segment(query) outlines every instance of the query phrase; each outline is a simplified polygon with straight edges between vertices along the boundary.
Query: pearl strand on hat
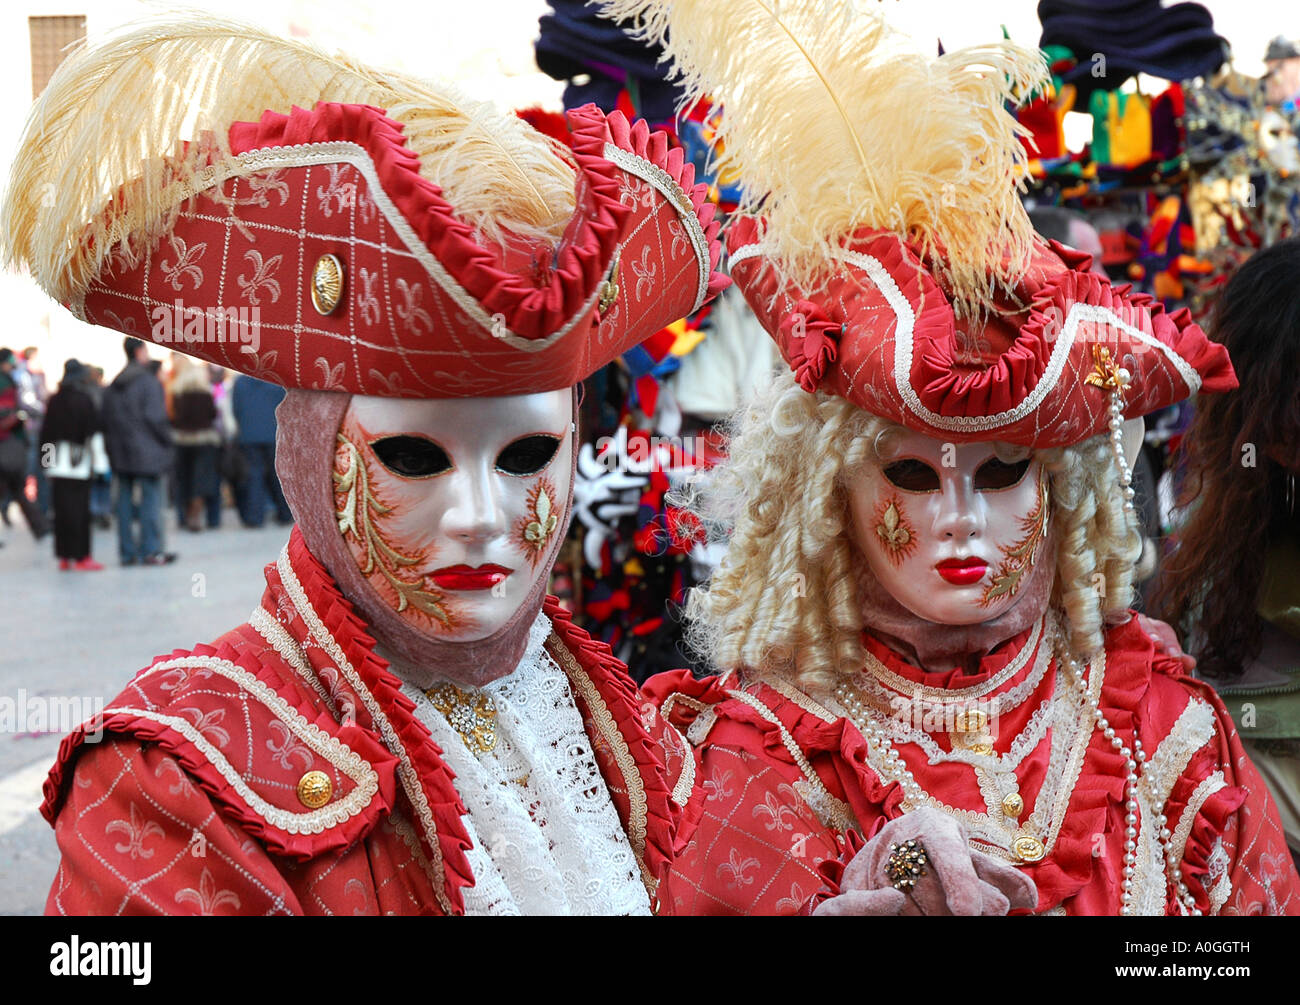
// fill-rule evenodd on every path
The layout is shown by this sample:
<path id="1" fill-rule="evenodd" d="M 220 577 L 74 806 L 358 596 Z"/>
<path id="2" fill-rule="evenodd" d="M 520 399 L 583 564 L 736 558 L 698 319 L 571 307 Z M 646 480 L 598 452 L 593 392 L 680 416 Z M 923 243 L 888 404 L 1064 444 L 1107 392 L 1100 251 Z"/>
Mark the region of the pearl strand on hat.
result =
<path id="1" fill-rule="evenodd" d="M 1123 437 L 1123 388 L 1129 383 L 1130 375 L 1127 369 L 1119 367 L 1115 374 L 1117 386 L 1111 393 L 1109 403 L 1111 444 L 1120 478 L 1123 500 L 1123 509 L 1126 515 L 1131 517 L 1135 512 L 1135 491 L 1132 486 L 1132 469 L 1125 455 Z"/>

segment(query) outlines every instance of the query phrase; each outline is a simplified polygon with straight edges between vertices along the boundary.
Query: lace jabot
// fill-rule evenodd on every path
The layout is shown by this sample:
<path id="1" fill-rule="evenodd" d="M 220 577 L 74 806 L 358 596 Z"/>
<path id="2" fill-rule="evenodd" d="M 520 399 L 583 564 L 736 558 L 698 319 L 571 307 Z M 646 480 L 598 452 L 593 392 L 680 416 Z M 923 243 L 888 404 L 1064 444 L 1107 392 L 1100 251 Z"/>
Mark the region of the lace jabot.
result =
<path id="1" fill-rule="evenodd" d="M 467 852 L 476 884 L 465 892 L 466 914 L 622 915 L 650 913 L 649 899 L 632 850 L 602 776 L 567 678 L 544 646 L 552 627 L 544 612 L 532 623 L 525 652 L 515 671 L 477 690 L 459 692 L 472 708 L 482 709 L 486 698 L 496 707 L 490 729 L 495 743 L 468 742 L 448 719 L 456 719 L 464 730 L 465 713 L 442 711 L 430 694 L 439 694 L 437 684 L 427 692 L 406 681 L 401 690 L 416 703 L 416 715 L 429 729 L 456 778 L 456 787 L 467 811 L 464 821 L 474 846 Z"/>

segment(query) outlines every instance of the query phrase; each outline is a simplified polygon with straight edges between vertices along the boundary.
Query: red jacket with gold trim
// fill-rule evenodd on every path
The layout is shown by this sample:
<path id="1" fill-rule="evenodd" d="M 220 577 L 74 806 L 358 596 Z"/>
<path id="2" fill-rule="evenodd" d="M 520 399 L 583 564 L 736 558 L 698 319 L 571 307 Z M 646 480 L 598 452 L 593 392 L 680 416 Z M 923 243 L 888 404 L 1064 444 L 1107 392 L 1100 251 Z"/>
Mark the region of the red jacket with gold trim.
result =
<path id="1" fill-rule="evenodd" d="M 673 737 L 662 739 L 669 763 L 681 772 L 678 797 L 684 802 L 677 853 L 659 889 L 662 914 L 799 914 L 838 891 L 838 876 L 864 840 L 910 809 L 900 773 L 904 766 L 944 811 L 964 819 L 973 844 L 1022 868 L 1038 886 L 1038 914 L 1118 915 L 1126 852 L 1126 762 L 1101 732 L 1076 689 L 1063 681 L 1041 623 L 984 657 L 975 675 L 920 671 L 868 635 L 867 648 L 901 695 L 983 689 L 989 702 L 1004 694 L 990 757 L 952 754 L 958 737 L 936 722 L 910 722 L 912 740 L 893 740 L 892 752 L 865 738 L 856 723 L 782 682 L 765 682 L 740 673 L 694 681 L 685 670 L 659 674 L 642 689 Z M 1130 749 L 1138 736 L 1146 755 L 1137 789 L 1138 833 L 1134 842 L 1136 914 L 1188 914 L 1163 853 L 1167 849 L 1198 910 L 1206 914 L 1300 914 L 1300 884 L 1267 788 L 1245 753 L 1227 711 L 1211 687 L 1186 675 L 1179 661 L 1157 650 L 1135 619 L 1107 631 L 1104 653 L 1092 662 L 1087 681 L 1110 725 Z M 1038 860 L 1016 859 L 1014 841 L 1026 833 L 1042 839 Z M 1006 792 L 1018 796 L 1006 810 Z"/>
<path id="2" fill-rule="evenodd" d="M 466 855 L 470 844 L 453 775 L 359 619 L 295 530 L 278 561 L 266 567 L 267 590 L 248 621 L 211 644 L 161 657 L 140 673 L 101 715 L 65 738 L 46 782 L 43 815 L 53 824 L 62 858 L 46 907 L 51 914 L 463 914 L 462 889 L 474 882 Z M 644 728 L 635 686 L 609 648 L 585 635 L 551 597 L 543 605 L 553 629 L 545 647 L 567 675 L 600 768 L 651 895 L 671 853 L 676 819 L 660 745 Z"/>

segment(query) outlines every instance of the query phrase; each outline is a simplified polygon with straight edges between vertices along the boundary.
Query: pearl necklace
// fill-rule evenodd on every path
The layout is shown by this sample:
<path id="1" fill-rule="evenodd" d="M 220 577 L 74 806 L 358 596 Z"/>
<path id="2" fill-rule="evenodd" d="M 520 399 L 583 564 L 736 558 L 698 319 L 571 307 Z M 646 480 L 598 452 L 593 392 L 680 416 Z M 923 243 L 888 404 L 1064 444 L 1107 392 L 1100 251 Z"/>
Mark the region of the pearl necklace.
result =
<path id="1" fill-rule="evenodd" d="M 1078 662 L 1068 658 L 1064 663 L 1067 676 L 1080 693 L 1094 723 L 1093 729 L 1100 729 L 1104 737 L 1125 760 L 1127 771 L 1125 782 L 1125 851 L 1121 899 L 1121 915 L 1133 916 L 1137 842 L 1139 768 L 1147 760 L 1141 742 L 1135 735 L 1132 749 L 1125 743 L 1108 721 L 1100 706 L 1100 698 L 1091 694 Z M 934 801 L 920 784 L 894 747 L 887 730 L 871 718 L 872 709 L 856 698 L 846 681 L 834 693 L 868 743 L 883 751 L 887 768 L 899 779 L 909 803 L 914 806 Z M 1157 844 L 1167 871 L 1167 881 L 1174 883 L 1179 902 L 1188 913 L 1197 916 L 1201 915 L 1178 867 L 1166 816 L 1162 812 L 1156 816 Z M 1016 850 L 1017 839 L 1010 852 L 1025 861 Z M 1042 842 L 1030 838 L 1040 846 Z"/>

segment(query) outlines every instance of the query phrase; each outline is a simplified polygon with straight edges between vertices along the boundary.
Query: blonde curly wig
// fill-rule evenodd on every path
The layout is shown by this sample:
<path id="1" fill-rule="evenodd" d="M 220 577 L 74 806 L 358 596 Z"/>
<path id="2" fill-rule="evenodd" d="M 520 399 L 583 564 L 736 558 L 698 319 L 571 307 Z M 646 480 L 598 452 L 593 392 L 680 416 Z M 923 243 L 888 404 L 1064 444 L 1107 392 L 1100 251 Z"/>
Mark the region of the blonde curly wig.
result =
<path id="1" fill-rule="evenodd" d="M 788 370 L 759 392 L 732 421 L 729 458 L 687 489 L 683 500 L 709 525 L 730 532 L 727 553 L 707 584 L 693 591 L 687 605 L 689 644 L 719 671 L 741 667 L 789 679 L 804 692 L 825 691 L 863 665 L 863 619 L 856 574 L 861 559 L 851 538 L 846 480 L 874 455 L 881 436 L 898 427 L 833 395 L 805 392 Z M 1056 577 L 1050 600 L 1061 620 L 1064 654 L 1085 661 L 1102 648 L 1104 625 L 1122 620 L 1131 600 L 1133 568 L 1142 548 L 1139 534 L 1126 521 L 1121 490 L 1107 435 L 1074 446 L 1033 452 L 1050 476 L 1051 515 L 1057 544 Z M 999 453 L 1025 453 L 1023 448 L 999 446 Z"/>

